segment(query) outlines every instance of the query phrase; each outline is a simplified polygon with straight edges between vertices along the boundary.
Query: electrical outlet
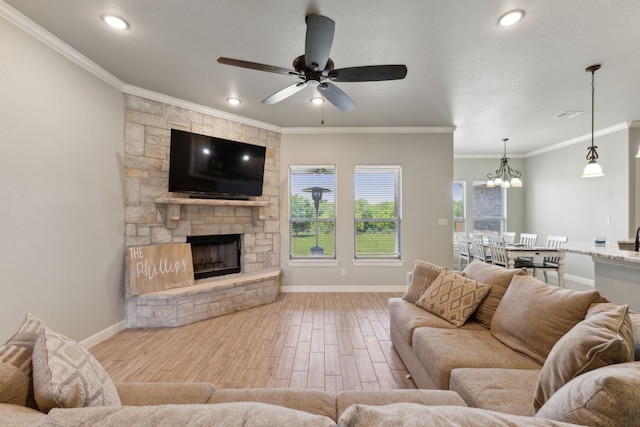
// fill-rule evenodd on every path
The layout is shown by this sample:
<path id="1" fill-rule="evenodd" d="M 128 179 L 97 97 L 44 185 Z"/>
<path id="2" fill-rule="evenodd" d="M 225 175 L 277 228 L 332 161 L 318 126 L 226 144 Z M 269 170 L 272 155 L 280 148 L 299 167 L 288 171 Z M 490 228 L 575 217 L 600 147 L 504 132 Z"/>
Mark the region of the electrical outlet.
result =
<path id="1" fill-rule="evenodd" d="M 611 223 L 611 219 L 612 218 L 609 217 L 605 218 L 605 223 L 606 225 L 610 225 Z"/>
<path id="2" fill-rule="evenodd" d="M 346 276 L 346 269 L 344 268 L 343 267 L 340 271 L 340 275 L 342 276 Z"/>

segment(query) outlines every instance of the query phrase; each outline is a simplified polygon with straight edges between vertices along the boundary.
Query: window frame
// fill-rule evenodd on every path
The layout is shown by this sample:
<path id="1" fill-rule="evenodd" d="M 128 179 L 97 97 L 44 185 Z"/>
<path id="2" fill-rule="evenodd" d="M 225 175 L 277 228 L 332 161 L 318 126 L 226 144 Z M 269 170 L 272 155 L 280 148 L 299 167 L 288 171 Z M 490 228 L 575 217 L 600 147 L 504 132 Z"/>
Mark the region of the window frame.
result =
<path id="1" fill-rule="evenodd" d="M 353 238 L 354 245 L 353 249 L 354 261 L 375 261 L 402 260 L 402 241 L 401 237 L 402 227 L 402 169 L 401 165 L 360 165 L 354 165 L 353 174 L 353 187 L 354 195 L 353 199 L 354 215 L 354 234 Z M 367 173 L 373 173 L 377 174 L 388 173 L 393 173 L 395 176 L 393 186 L 394 195 L 393 193 L 394 210 L 393 217 L 381 217 L 363 218 L 358 216 L 358 204 L 360 199 L 359 194 L 363 194 L 358 189 L 358 176 Z M 358 227 L 360 223 L 372 223 L 376 224 L 385 223 L 393 223 L 393 244 L 394 248 L 393 252 L 369 252 L 359 251 Z"/>
<path id="2" fill-rule="evenodd" d="M 337 171 L 336 165 L 324 165 L 289 165 L 288 170 L 288 211 L 289 257 L 289 261 L 309 261 L 315 263 L 326 261 L 335 261 L 337 258 L 337 236 L 336 232 L 337 214 L 336 198 L 337 186 Z M 294 249 L 296 236 L 294 230 L 294 223 L 312 223 L 311 229 L 315 228 L 313 224 L 317 226 L 316 230 L 318 230 L 321 224 L 332 224 L 332 234 L 333 250 L 331 255 L 326 255 L 324 250 L 321 255 L 317 252 L 315 254 L 311 251 L 312 247 L 308 255 L 298 255 Z M 322 193 L 322 198 L 319 202 L 319 206 L 329 206 L 328 200 L 331 200 L 330 204 L 333 208 L 332 216 L 328 218 L 316 218 L 312 193 L 302 190 L 294 189 L 293 174 L 303 175 L 307 173 L 311 176 L 313 170 L 324 171 L 318 175 L 333 175 L 331 186 L 318 182 L 318 185 L 313 185 L 313 182 L 303 185 L 295 184 L 295 186 L 312 188 L 317 186 L 329 188 L 331 191 L 331 196 L 327 198 L 326 193 Z M 304 197 L 308 204 L 305 208 L 314 210 L 313 215 L 305 217 L 295 217 L 292 215 L 294 207 L 294 196 L 300 196 Z M 318 234 L 316 234 L 316 241 L 318 241 Z M 320 244 L 317 246 L 325 247 Z"/>

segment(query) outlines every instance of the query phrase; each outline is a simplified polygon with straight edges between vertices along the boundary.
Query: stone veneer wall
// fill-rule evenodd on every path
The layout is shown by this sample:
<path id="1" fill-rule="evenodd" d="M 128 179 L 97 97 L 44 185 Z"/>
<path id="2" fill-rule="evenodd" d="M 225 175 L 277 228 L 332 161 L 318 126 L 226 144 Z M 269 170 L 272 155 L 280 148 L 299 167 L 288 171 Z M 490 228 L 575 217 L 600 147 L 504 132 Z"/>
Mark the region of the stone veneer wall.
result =
<path id="1" fill-rule="evenodd" d="M 184 243 L 188 235 L 243 234 L 241 263 L 243 273 L 251 273 L 280 268 L 279 182 L 280 134 L 270 131 L 202 113 L 126 94 L 125 155 L 124 163 L 126 247 L 155 244 Z M 181 205 L 179 221 L 166 221 L 166 205 L 155 203 L 155 199 L 162 197 L 187 197 L 187 195 L 168 192 L 170 133 L 172 128 L 244 142 L 267 147 L 263 196 L 254 200 L 269 201 L 269 207 L 249 207 Z M 135 310 L 135 305 L 129 297 L 128 273 L 125 278 L 128 317 L 131 310 Z M 264 209 L 267 214 L 259 218 L 259 209 Z"/>

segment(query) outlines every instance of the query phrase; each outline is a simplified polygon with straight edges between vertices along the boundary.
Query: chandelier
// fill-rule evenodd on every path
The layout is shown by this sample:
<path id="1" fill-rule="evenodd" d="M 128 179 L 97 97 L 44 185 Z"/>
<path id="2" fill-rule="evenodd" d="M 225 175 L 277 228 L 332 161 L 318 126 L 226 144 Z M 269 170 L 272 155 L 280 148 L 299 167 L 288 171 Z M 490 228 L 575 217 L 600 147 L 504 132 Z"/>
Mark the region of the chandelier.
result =
<path id="1" fill-rule="evenodd" d="M 518 187 L 522 187 L 522 183 L 520 179 L 521 175 L 520 171 L 511 168 L 508 164 L 508 159 L 506 156 L 506 142 L 509 140 L 506 138 L 502 140 L 504 144 L 504 153 L 500 163 L 500 167 L 496 170 L 494 175 L 487 174 L 488 181 L 485 187 L 492 188 L 498 186 L 503 188 Z"/>

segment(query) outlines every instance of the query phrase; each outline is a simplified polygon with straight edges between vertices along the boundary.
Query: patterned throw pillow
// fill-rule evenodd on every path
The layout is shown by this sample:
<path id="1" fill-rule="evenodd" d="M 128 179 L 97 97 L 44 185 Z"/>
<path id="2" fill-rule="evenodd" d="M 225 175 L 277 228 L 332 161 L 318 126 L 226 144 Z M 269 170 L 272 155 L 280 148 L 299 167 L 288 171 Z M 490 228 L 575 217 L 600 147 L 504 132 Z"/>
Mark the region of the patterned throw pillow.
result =
<path id="1" fill-rule="evenodd" d="M 0 349 L 0 403 L 9 403 L 38 409 L 32 391 L 32 373 L 31 362 L 34 345 L 40 331 L 44 326 L 41 320 L 28 313 L 19 329 Z"/>
<path id="2" fill-rule="evenodd" d="M 95 406 L 120 406 L 121 402 L 115 386 L 108 374 L 91 354 L 79 344 L 72 340 L 45 327 L 36 341 L 33 353 L 33 369 L 35 398 L 40 410 L 46 412 L 53 408 L 69 408 Z"/>
<path id="3" fill-rule="evenodd" d="M 490 291 L 491 286 L 465 277 L 458 273 L 447 268 L 443 268 L 442 272 L 433 282 L 415 304 L 459 327 L 463 325 Z"/>
<path id="4" fill-rule="evenodd" d="M 416 260 L 414 266 L 412 273 L 410 285 L 409 286 L 402 298 L 407 301 L 415 303 L 429 286 L 431 285 L 434 279 L 436 279 L 442 270 L 442 267 L 433 264 L 422 260 Z"/>

